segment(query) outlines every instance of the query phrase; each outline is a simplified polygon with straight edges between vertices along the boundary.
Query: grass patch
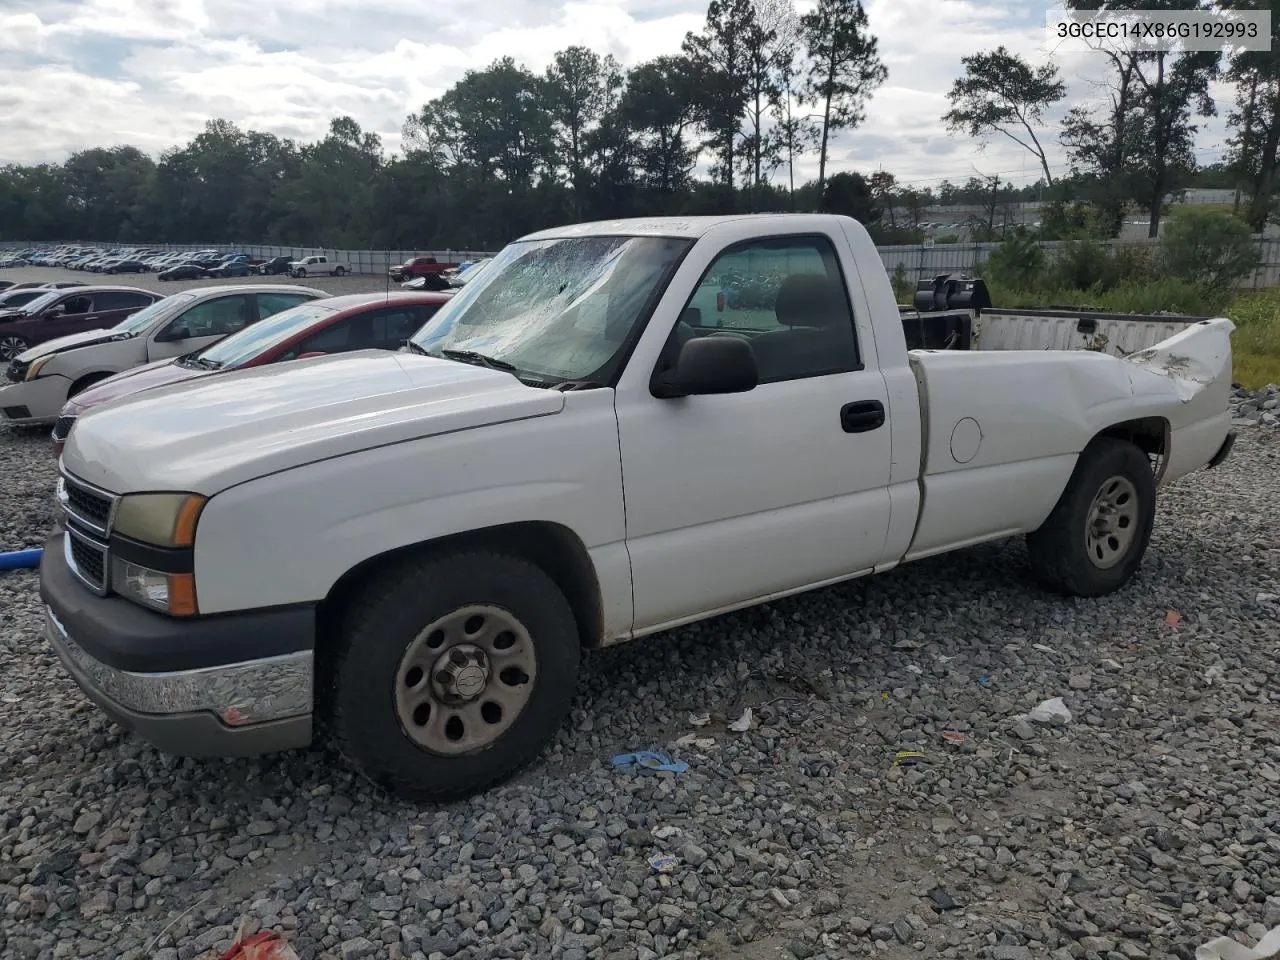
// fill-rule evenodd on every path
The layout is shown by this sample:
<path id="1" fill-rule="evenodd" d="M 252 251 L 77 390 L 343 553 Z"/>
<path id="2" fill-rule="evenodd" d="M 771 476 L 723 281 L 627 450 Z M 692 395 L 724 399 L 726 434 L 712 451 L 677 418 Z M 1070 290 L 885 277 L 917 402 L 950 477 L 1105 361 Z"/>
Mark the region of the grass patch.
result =
<path id="1" fill-rule="evenodd" d="M 1241 295 L 1225 312 L 1238 326 L 1233 336 L 1233 373 L 1235 380 L 1250 389 L 1259 389 L 1269 384 L 1280 383 L 1280 290 L 1270 289 Z"/>

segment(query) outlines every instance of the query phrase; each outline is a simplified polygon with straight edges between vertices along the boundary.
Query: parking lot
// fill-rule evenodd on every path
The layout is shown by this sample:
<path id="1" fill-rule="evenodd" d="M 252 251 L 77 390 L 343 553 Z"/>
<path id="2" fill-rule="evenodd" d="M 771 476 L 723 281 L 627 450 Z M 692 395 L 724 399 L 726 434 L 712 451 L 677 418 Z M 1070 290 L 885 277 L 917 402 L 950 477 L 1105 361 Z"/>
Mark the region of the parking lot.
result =
<path id="1" fill-rule="evenodd" d="M 318 288 L 334 294 L 358 293 L 386 289 L 396 289 L 397 285 L 384 277 L 347 275 L 343 277 L 309 276 L 303 280 L 292 281 L 286 276 L 252 276 L 240 278 L 175 281 L 160 281 L 155 273 L 104 275 L 58 268 L 28 266 L 2 271 L 0 277 L 18 282 L 30 281 L 49 282 L 59 281 L 101 285 L 131 286 L 167 294 L 186 289 L 201 288 L 214 285 L 292 283 Z"/>
<path id="2" fill-rule="evenodd" d="M 0 956 L 188 960 L 224 950 L 241 922 L 287 931 L 300 958 L 617 958 L 938 957 L 996 960 L 1192 960 L 1197 945 L 1224 933 L 1247 941 L 1280 922 L 1280 547 L 1275 534 L 1280 488 L 1280 430 L 1247 426 L 1225 466 L 1184 478 L 1165 492 L 1146 564 L 1131 587 L 1101 600 L 1060 600 L 1033 585 L 1020 542 L 984 546 L 589 655 L 574 715 L 549 751 L 514 782 L 452 806 L 411 806 L 368 787 L 322 748 L 258 760 L 199 762 L 168 757 L 115 728 L 81 694 L 42 639 L 37 575 L 0 573 Z M 38 545 L 55 522 L 48 431 L 0 431 L 0 550 Z M 659 748 L 690 765 L 684 773 L 615 772 L 613 754 Z M 1021 716 L 1053 696 L 1065 699 L 1071 722 L 1048 726 Z M 305 280 L 334 293 L 382 288 L 378 277 Z M 166 290 L 187 288 L 144 275 L 111 279 Z M 744 734 L 726 728 L 748 706 L 757 723 Z M 56 279 L 63 271 L 28 269 L 7 276 Z M 711 711 L 710 727 L 691 727 L 689 714 Z M 662 854 L 674 859 L 669 873 L 649 862 Z M 690 733 L 711 743 L 676 745 Z"/>

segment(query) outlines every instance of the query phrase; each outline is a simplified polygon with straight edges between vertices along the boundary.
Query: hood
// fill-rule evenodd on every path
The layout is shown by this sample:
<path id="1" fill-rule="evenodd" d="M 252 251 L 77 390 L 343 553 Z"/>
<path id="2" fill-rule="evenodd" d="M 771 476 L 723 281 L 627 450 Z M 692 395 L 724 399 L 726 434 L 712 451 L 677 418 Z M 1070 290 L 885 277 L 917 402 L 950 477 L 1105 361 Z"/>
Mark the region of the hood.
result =
<path id="1" fill-rule="evenodd" d="M 562 392 L 526 386 L 507 373 L 415 354 L 368 350 L 232 371 L 192 383 L 158 387 L 88 411 L 69 437 L 62 459 L 69 472 L 111 491 L 168 490 L 212 495 L 235 484 L 310 463 L 375 447 L 559 412 L 565 403 Z"/>
<path id="2" fill-rule="evenodd" d="M 4 309 L 0 307 L 0 323 L 7 322 L 17 319 L 25 318 L 26 316 L 20 309 L 16 308 Z"/>
<path id="3" fill-rule="evenodd" d="M 75 395 L 63 408 L 64 415 L 80 415 L 89 409 L 118 398 L 151 388 L 184 381 L 218 372 L 182 366 L 170 358 L 160 360 L 114 375 L 91 386 Z"/>
<path id="4" fill-rule="evenodd" d="M 69 350 L 111 341 L 117 338 L 129 340 L 129 336 L 111 332 L 110 328 L 101 328 L 94 330 L 73 334 L 43 342 L 26 351 L 17 358 L 24 362 L 30 362 L 40 357 Z"/>

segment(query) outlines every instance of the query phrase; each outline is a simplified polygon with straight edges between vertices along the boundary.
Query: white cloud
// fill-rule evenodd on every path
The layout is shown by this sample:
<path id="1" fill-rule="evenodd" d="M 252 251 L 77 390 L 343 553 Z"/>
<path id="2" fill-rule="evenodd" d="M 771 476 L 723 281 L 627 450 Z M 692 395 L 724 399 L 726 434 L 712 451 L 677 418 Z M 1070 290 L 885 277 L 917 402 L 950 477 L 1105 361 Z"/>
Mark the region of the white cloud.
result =
<path id="1" fill-rule="evenodd" d="M 212 117 L 305 140 L 321 137 L 333 115 L 349 114 L 395 150 L 404 118 L 472 69 L 507 54 L 540 72 L 558 49 L 580 43 L 631 64 L 678 49 L 685 32 L 701 27 L 706 0 L 490 0 L 482 4 L 406 4 L 399 0 L 330 0 L 321 4 L 261 4 L 259 0 L 5 0 L 0 28 L 0 163 L 60 160 L 75 149 L 128 142 L 154 153 L 189 139 Z M 889 70 L 889 81 L 872 97 L 863 127 L 834 137 L 829 168 L 870 170 L 881 166 L 923 186 L 997 171 L 1016 181 L 1036 179 L 1037 163 L 1015 144 L 993 140 L 984 152 L 968 141 L 948 136 L 939 119 L 963 55 L 1003 44 L 1039 63 L 1047 58 L 1043 0 L 865 0 L 870 22 Z M 1086 52 L 1055 53 L 1073 97 L 1089 96 L 1100 65 Z M 1203 154 L 1213 154 L 1222 134 L 1220 118 L 1200 138 Z M 816 158 L 805 158 L 798 179 L 816 174 Z M 1064 170 L 1062 151 L 1052 142 L 1051 163 Z"/>

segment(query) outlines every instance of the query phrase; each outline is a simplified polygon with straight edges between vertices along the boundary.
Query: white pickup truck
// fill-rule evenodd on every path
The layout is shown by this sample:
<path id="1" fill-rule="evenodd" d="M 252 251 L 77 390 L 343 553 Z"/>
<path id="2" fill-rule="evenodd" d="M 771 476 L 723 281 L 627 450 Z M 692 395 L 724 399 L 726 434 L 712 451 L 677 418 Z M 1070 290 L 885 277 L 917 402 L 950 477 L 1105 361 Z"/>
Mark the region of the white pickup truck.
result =
<path id="1" fill-rule="evenodd" d="M 288 268 L 290 276 L 296 279 L 305 278 L 310 275 L 326 274 L 340 278 L 350 272 L 349 266 L 337 260 L 328 258 L 327 255 L 311 255 L 289 263 Z"/>
<path id="2" fill-rule="evenodd" d="M 1123 359 L 1093 350 L 909 350 L 889 280 L 867 231 L 854 220 L 825 214 L 608 221 L 549 230 L 510 244 L 397 353 L 360 352 L 265 367 L 136 395 L 88 412 L 70 435 L 60 464 L 65 530 L 49 540 L 40 569 L 49 640 L 77 681 L 105 711 L 164 750 L 191 756 L 255 754 L 309 744 L 317 718 L 340 751 L 371 779 L 412 796 L 467 794 L 502 779 L 536 756 L 567 716 L 583 648 L 609 645 L 984 541 L 1026 535 L 1034 572 L 1052 590 L 1089 598 L 1122 588 L 1140 563 L 1152 532 L 1157 487 L 1229 455 L 1230 320 L 1204 320 Z M 720 278 L 748 276 L 771 305 L 726 310 Z"/>

